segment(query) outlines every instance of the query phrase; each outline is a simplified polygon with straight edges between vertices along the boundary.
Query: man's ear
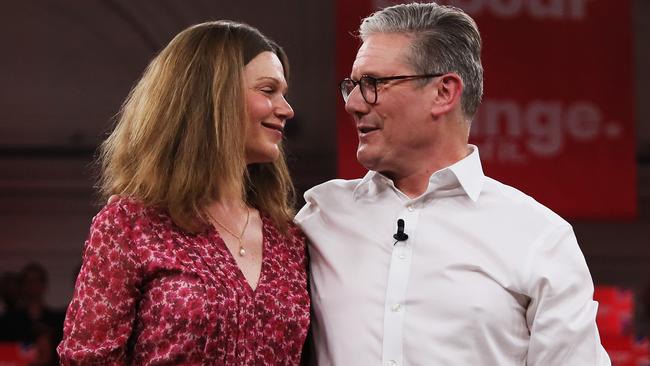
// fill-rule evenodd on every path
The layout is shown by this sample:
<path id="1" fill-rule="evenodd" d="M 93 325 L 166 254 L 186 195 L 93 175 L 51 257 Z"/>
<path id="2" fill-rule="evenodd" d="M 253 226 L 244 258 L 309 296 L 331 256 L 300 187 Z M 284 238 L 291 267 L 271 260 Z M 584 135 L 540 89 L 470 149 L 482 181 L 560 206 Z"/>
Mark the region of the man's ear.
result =
<path id="1" fill-rule="evenodd" d="M 449 73 L 440 77 L 438 80 L 434 81 L 434 87 L 436 92 L 433 100 L 431 112 L 434 117 L 438 117 L 447 113 L 459 107 L 461 103 L 461 97 L 464 86 L 461 77 L 455 73 Z"/>

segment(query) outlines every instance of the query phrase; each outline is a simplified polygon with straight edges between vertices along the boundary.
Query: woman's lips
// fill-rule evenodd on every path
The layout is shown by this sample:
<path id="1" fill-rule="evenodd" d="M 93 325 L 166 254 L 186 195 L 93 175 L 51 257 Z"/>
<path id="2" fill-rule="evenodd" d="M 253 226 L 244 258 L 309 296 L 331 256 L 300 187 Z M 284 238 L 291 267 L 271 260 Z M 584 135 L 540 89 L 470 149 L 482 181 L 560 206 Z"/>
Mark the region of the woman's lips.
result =
<path id="1" fill-rule="evenodd" d="M 280 124 L 276 124 L 265 122 L 261 122 L 261 125 L 266 128 L 274 131 L 281 136 L 283 135 L 284 127 L 284 126 Z"/>

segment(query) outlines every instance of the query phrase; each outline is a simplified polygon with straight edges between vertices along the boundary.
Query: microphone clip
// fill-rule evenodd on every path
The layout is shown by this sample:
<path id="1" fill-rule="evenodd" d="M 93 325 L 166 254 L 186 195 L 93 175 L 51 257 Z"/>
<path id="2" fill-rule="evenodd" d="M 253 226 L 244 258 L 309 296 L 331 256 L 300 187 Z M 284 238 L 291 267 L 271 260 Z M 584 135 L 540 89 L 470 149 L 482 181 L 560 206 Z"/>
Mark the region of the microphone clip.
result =
<path id="1" fill-rule="evenodd" d="M 393 244 L 397 244 L 397 242 L 402 241 L 406 241 L 408 238 L 408 236 L 404 231 L 405 224 L 403 219 L 398 219 L 397 222 L 397 231 L 393 236 L 393 238 L 397 241 Z"/>

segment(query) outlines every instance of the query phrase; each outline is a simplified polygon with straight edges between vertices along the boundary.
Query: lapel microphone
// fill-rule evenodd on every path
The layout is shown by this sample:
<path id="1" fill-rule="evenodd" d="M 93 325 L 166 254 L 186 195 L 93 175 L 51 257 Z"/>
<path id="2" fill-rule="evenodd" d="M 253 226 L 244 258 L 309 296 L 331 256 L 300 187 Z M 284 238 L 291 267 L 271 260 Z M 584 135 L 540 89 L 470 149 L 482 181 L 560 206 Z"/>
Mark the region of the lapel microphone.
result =
<path id="1" fill-rule="evenodd" d="M 405 223 L 403 219 L 398 219 L 397 222 L 397 231 L 393 236 L 393 237 L 396 241 L 393 245 L 397 244 L 397 242 L 401 241 L 405 241 L 408 239 L 408 235 L 404 232 Z"/>

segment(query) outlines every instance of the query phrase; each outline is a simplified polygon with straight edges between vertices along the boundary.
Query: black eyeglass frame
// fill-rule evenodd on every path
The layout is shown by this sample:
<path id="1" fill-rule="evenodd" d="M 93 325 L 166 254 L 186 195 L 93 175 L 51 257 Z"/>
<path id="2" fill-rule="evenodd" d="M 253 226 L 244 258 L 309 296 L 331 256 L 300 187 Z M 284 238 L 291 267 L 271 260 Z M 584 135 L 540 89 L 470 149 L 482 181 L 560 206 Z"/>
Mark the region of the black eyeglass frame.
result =
<path id="1" fill-rule="evenodd" d="M 363 98 L 366 103 L 373 105 L 377 103 L 378 96 L 377 89 L 377 85 L 383 83 L 394 80 L 415 79 L 439 77 L 445 75 L 445 73 L 437 73 L 433 74 L 403 75 L 377 78 L 367 75 L 363 75 L 358 81 L 348 78 L 343 79 L 339 84 L 344 102 L 347 102 L 352 91 L 357 85 L 360 87 L 360 91 Z M 374 92 L 374 97 L 372 101 L 367 100 L 365 89 L 369 85 Z M 348 88 L 351 82 L 352 87 L 348 89 Z"/>

